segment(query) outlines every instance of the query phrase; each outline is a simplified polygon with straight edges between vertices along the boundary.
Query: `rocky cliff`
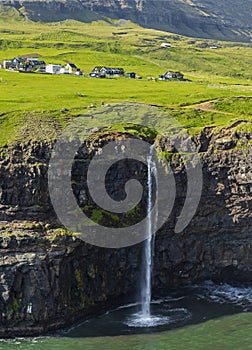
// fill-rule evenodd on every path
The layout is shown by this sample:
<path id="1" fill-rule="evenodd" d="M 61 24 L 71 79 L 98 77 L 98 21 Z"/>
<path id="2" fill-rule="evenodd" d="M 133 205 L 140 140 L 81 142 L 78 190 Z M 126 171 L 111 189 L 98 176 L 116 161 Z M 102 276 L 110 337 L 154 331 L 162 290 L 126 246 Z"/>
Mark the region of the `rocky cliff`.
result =
<path id="1" fill-rule="evenodd" d="M 48 164 L 54 142 L 25 142 L 11 145 L 1 149 L 0 166 L 0 248 L 1 252 L 0 267 L 0 336 L 7 336 L 37 334 L 70 324 L 107 303 L 114 303 L 124 295 L 135 296 L 140 274 L 142 244 L 126 248 L 116 249 L 108 249 L 91 246 L 64 230 L 58 223 L 50 202 L 47 180 Z M 251 133 L 244 131 L 247 127 L 239 128 L 242 123 L 220 130 L 213 128 L 206 128 L 194 140 L 203 164 L 203 192 L 197 212 L 190 224 L 182 233 L 175 234 L 173 228 L 184 202 L 186 189 L 186 177 L 185 170 L 174 155 L 171 160 L 178 190 L 175 207 L 168 221 L 159 231 L 156 238 L 153 288 L 156 293 L 169 287 L 209 279 L 224 281 L 252 281 L 252 273 L 251 188 L 252 184 L 251 161 Z M 106 141 L 119 138 L 119 134 L 104 137 L 100 134 L 83 150 L 81 161 L 89 162 L 92 157 Z M 168 139 L 163 136 L 155 146 L 162 151 L 171 152 L 171 146 Z M 108 178 L 108 189 L 117 181 L 122 181 L 112 172 Z M 79 201 L 83 201 L 81 188 L 76 185 L 75 194 Z M 126 160 L 121 167 L 129 172 L 129 164 Z"/>
<path id="2" fill-rule="evenodd" d="M 58 21 L 70 18 L 88 22 L 97 19 L 105 18 L 129 19 L 143 26 L 153 28 L 164 30 L 189 36 L 220 39 L 221 40 L 250 41 L 252 30 L 250 14 L 252 9 L 252 0 L 243 0 L 238 2 L 233 0 L 222 0 L 217 2 L 210 0 L 205 1 L 185 0 L 171 0 L 167 1 L 157 0 L 91 0 L 72 0 L 66 1 L 62 0 L 52 1 L 32 0 L 18 1 L 2 0 L 1 2 L 8 5 L 14 6 L 19 10 L 21 15 L 35 20 L 50 21 Z"/>

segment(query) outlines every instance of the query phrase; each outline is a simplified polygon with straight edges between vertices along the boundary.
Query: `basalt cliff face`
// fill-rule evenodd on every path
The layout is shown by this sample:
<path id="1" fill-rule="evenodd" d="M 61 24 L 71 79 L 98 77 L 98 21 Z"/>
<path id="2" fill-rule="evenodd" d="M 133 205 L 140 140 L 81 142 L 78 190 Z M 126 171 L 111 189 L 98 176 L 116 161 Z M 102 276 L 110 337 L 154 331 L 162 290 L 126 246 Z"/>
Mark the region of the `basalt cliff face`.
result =
<path id="1" fill-rule="evenodd" d="M 58 21 L 66 19 L 74 19 L 82 21 L 90 21 L 103 18 L 125 19 L 129 19 L 143 26 L 164 30 L 184 35 L 207 38 L 211 38 L 223 40 L 250 41 L 252 30 L 250 14 L 252 7 L 252 0 L 243 0 L 238 2 L 233 0 L 223 0 L 216 2 L 209 0 L 205 1 L 185 0 L 108 0 L 72 0 L 66 1 L 62 0 L 52 1 L 31 0 L 19 1 L 15 1 L 4 0 L 2 3 L 16 7 L 22 16 L 26 16 L 34 20 L 51 21 Z"/>
<path id="2" fill-rule="evenodd" d="M 135 296 L 139 280 L 142 251 L 142 244 L 120 249 L 109 249 L 92 246 L 65 232 L 58 223 L 51 205 L 48 191 L 47 172 L 53 143 L 26 142 L 12 145 L 1 149 L 0 166 L 0 228 L 1 232 L 0 241 L 1 256 L 0 261 L 0 336 L 28 335 L 41 333 L 71 324 L 101 306 L 110 303 L 126 295 Z M 244 131 L 238 131 L 234 127 L 217 131 L 213 128 L 207 128 L 194 138 L 203 166 L 203 190 L 201 200 L 196 214 L 186 229 L 181 233 L 175 234 L 173 228 L 184 202 L 186 190 L 186 177 L 185 170 L 175 159 L 173 169 L 177 186 L 176 204 L 168 221 L 159 231 L 156 236 L 153 287 L 154 294 L 173 286 L 191 283 L 207 279 L 215 279 L 221 281 L 252 281 L 252 228 L 251 188 L 252 184 L 251 163 L 251 134 Z M 104 143 L 104 138 L 100 135 L 91 142 L 82 156 L 82 161 L 89 162 L 92 157 Z M 160 149 L 171 151 L 170 141 L 163 137 L 156 146 Z M 117 175 L 112 171 L 108 180 L 108 190 L 114 183 Z M 83 201 L 83 192 L 78 185 L 75 189 L 78 200 Z M 126 161 L 120 166 L 128 173 L 130 164 Z M 119 139 L 119 134 L 115 134 L 105 139 Z M 77 170 L 76 181 L 80 180 Z M 139 173 L 143 171 L 140 164 Z"/>

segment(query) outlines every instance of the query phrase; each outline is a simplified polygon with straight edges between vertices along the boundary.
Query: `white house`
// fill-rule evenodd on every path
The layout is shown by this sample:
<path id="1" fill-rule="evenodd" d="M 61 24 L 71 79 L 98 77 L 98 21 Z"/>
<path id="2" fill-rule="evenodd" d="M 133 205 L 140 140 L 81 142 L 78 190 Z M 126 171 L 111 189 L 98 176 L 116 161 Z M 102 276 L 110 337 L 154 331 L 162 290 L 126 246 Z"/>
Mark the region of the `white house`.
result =
<path id="1" fill-rule="evenodd" d="M 57 64 L 49 64 L 47 65 L 46 66 L 46 73 L 51 74 L 60 74 L 60 70 L 62 67 L 61 65 Z"/>
<path id="2" fill-rule="evenodd" d="M 161 43 L 160 47 L 165 48 L 170 48 L 171 46 L 171 44 L 169 43 L 164 43 L 166 42 L 162 43 Z"/>

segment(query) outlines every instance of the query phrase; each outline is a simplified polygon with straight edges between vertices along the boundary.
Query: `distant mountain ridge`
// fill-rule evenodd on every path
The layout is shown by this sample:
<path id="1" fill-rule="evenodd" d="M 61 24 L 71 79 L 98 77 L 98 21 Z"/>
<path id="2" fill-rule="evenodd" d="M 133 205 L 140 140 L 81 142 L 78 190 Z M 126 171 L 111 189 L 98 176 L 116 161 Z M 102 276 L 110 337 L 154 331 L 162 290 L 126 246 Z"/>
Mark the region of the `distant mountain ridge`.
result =
<path id="1" fill-rule="evenodd" d="M 105 0 L 27 0 L 0 0 L 0 4 L 13 6 L 20 11 L 20 14 L 33 20 L 50 21 L 57 21 L 67 19 L 74 19 L 86 22 L 105 17 L 121 19 L 129 19 L 143 26 L 195 37 L 210 38 L 223 40 L 240 41 L 246 41 L 248 42 L 252 40 L 252 0 L 221 0 L 217 1 L 211 0 Z"/>

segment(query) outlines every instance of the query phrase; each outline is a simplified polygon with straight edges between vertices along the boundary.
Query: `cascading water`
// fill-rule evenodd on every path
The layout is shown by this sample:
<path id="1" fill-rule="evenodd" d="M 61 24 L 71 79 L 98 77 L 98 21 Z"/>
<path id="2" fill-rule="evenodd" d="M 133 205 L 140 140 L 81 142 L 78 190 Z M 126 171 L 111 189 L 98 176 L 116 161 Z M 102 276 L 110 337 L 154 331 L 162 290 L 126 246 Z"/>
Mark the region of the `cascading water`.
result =
<path id="1" fill-rule="evenodd" d="M 148 173 L 147 176 L 147 203 L 146 216 L 147 220 L 146 229 L 146 238 L 143 249 L 142 268 L 142 275 L 140 289 L 140 311 L 131 315 L 127 320 L 126 324 L 130 327 L 140 328 L 147 327 L 157 327 L 172 323 L 182 319 L 183 320 L 188 317 L 188 313 L 186 309 L 180 308 L 171 309 L 171 308 L 164 310 L 160 313 L 160 308 L 156 301 L 151 302 L 152 273 L 154 253 L 155 235 L 158 216 L 158 210 L 153 208 L 153 199 L 158 200 L 157 166 L 154 157 L 154 144 L 150 148 L 150 152 L 147 158 Z M 152 310 L 150 309 L 152 304 Z"/>
<path id="2" fill-rule="evenodd" d="M 154 245 L 155 235 L 154 235 L 158 212 L 156 211 L 153 216 L 151 212 L 152 208 L 153 177 L 155 176 L 156 182 L 156 193 L 157 191 L 157 180 L 156 176 L 157 172 L 156 164 L 153 159 L 154 144 L 150 148 L 150 153 L 147 159 L 148 171 L 147 184 L 148 188 L 147 199 L 147 226 L 146 228 L 147 238 L 144 243 L 143 262 L 143 274 L 141 286 L 141 310 L 143 321 L 144 319 L 147 323 L 151 318 L 150 306 L 151 302 L 151 289 L 152 271 L 154 251 Z"/>
<path id="3" fill-rule="evenodd" d="M 135 327 L 153 327 L 169 323 L 170 317 L 154 314 L 151 313 L 151 298 L 152 276 L 152 271 L 154 254 L 155 234 L 158 215 L 157 209 L 152 208 L 153 193 L 157 201 L 158 196 L 157 167 L 154 158 L 154 143 L 150 148 L 150 152 L 147 158 L 148 173 L 147 174 L 147 206 L 146 215 L 147 219 L 146 230 L 146 235 L 147 239 L 145 240 L 143 250 L 142 271 L 141 286 L 140 285 L 141 298 L 140 303 L 141 311 L 133 315 L 127 323 L 128 326 Z M 155 178 L 155 184 L 153 181 Z"/>

